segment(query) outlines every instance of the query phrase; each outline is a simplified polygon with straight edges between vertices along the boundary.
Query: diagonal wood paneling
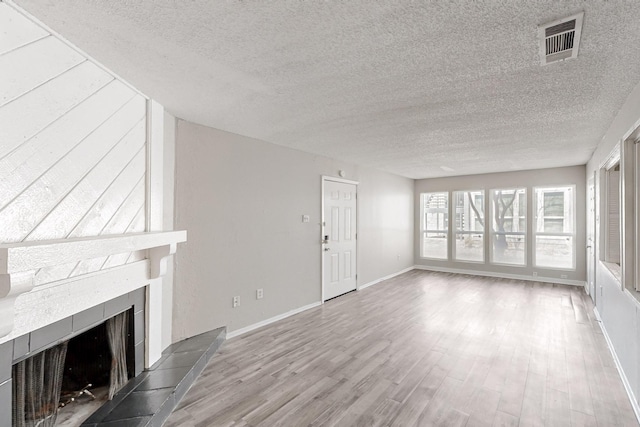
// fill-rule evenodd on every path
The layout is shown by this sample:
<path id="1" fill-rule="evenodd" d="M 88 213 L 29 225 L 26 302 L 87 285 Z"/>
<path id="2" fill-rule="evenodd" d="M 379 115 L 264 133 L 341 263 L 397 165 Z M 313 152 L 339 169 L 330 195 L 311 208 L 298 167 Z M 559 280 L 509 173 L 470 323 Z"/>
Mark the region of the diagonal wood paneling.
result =
<path id="1" fill-rule="evenodd" d="M 67 236 L 82 219 L 87 212 L 109 187 L 119 174 L 139 151 L 143 148 L 146 128 L 145 120 L 141 120 L 119 141 L 83 179 L 79 181 L 76 185 L 26 237 L 26 240 L 42 240 L 56 238 L 61 234 Z"/>
<path id="2" fill-rule="evenodd" d="M 144 202 L 139 208 L 134 217 L 131 221 L 127 227 L 125 231 L 126 233 L 139 231 L 144 229 L 145 220 L 146 216 L 145 211 L 145 207 Z M 113 255 L 109 256 L 101 268 L 109 268 L 121 265 L 126 263 L 128 259 L 132 256 L 132 253 L 121 254 Z"/>
<path id="3" fill-rule="evenodd" d="M 4 83 L 0 85 L 0 106 L 42 85 L 85 61 L 84 57 L 77 52 L 69 49 L 65 44 L 53 36 L 49 36 L 21 48 L 0 56 L 0 69 L 2 73 Z M 31 65 L 40 61 L 47 62 L 48 67 L 35 67 Z"/>
<path id="4" fill-rule="evenodd" d="M 106 226 L 108 224 L 128 224 L 125 212 L 131 213 L 136 202 L 140 197 L 144 198 L 145 184 L 145 174 L 139 177 L 135 174 L 139 173 L 140 168 L 144 168 L 146 158 L 144 150 L 140 150 L 132 161 L 112 183 L 108 190 L 96 201 L 96 206 L 88 210 L 86 214 L 70 233 L 67 237 L 77 237 L 94 235 L 115 234 L 114 229 Z M 36 273 L 36 284 L 42 284 L 58 279 L 99 270 L 105 261 L 107 257 L 98 259 L 84 261 L 85 264 L 75 263 L 42 269 Z M 134 182 L 133 187 L 127 190 L 127 186 Z"/>
<path id="5" fill-rule="evenodd" d="M 60 40 L 0 1 L 0 165 L 0 241 L 9 242 L 140 232 L 146 229 L 146 200 L 147 126 L 146 99 Z M 42 269 L 36 273 L 36 284 L 43 284 L 65 278 L 116 266 L 139 259 L 144 254 L 128 253 L 105 258 Z"/>
<path id="6" fill-rule="evenodd" d="M 4 54 L 22 46 L 26 45 L 49 35 L 49 33 L 40 27 L 34 24 L 24 16 L 0 1 L 0 54 Z"/>
<path id="7" fill-rule="evenodd" d="M 0 194 L 4 195 L 0 203 L 1 208 L 21 193 L 69 152 L 74 147 L 85 139 L 112 115 L 116 111 L 132 98 L 131 91 L 119 81 L 114 81 L 65 115 L 34 137 L 0 160 Z"/>
<path id="8" fill-rule="evenodd" d="M 107 225 L 118 212 L 122 209 L 126 202 L 140 186 L 144 186 L 145 180 L 145 174 L 140 175 L 140 170 L 144 170 L 146 159 L 146 154 L 144 149 L 138 151 L 130 163 L 126 165 L 116 178 L 111 182 L 109 186 L 95 203 L 69 233 L 68 237 L 78 237 L 90 235 L 101 235 L 105 230 Z"/>
<path id="9" fill-rule="evenodd" d="M 146 191 L 145 182 L 141 181 L 134 189 L 101 231 L 100 235 L 119 234 L 129 232 L 139 232 L 144 230 L 144 224 L 141 228 L 132 227 L 141 209 L 144 209 Z M 80 262 L 68 276 L 75 276 L 99 270 L 104 266 L 108 258 L 106 257 Z"/>
<path id="10" fill-rule="evenodd" d="M 5 241 L 13 242 L 23 240 L 36 225 L 72 190 L 113 147 L 143 116 L 145 111 L 144 97 L 138 96 L 128 103 L 56 163 L 52 168 L 48 170 L 11 202 L 0 210 L 0 222 L 8 227 L 5 237 Z"/>
<path id="11" fill-rule="evenodd" d="M 0 156 L 3 156 L 32 137 L 111 81 L 113 77 L 107 74 L 91 62 L 86 61 L 78 66 L 27 93 L 0 108 Z M 0 85 L 4 84 L 0 79 Z"/>

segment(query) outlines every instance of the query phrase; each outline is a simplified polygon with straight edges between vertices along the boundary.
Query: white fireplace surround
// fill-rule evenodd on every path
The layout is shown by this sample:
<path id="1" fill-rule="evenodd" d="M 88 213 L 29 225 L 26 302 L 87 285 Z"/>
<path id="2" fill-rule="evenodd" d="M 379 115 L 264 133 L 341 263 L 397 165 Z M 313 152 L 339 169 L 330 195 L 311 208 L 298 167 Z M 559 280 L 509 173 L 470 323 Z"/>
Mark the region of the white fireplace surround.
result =
<path id="1" fill-rule="evenodd" d="M 161 286 L 161 276 L 165 274 L 167 257 L 175 253 L 177 244 L 186 241 L 186 231 L 170 231 L 166 232 L 154 232 L 14 243 L 0 245 L 0 344 L 145 286 Z M 147 253 L 145 259 L 121 266 L 45 284 L 36 284 L 34 280 L 36 271 L 41 268 L 143 250 Z M 161 327 L 148 318 L 146 334 L 150 339 L 153 335 L 148 332 Z M 147 312 L 162 309 L 149 306 Z M 146 316 L 157 318 L 152 312 Z"/>

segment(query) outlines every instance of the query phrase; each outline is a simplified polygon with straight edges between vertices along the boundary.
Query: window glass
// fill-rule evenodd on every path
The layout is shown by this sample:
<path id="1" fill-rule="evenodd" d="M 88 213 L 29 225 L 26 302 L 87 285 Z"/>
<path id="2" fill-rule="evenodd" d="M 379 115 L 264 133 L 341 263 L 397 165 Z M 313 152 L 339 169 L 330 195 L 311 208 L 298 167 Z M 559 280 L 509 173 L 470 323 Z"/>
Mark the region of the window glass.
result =
<path id="1" fill-rule="evenodd" d="M 447 259 L 448 235 L 448 192 L 437 192 L 435 193 L 425 193 L 421 195 L 421 206 L 422 210 L 421 229 L 422 236 L 421 249 L 421 257 L 425 258 L 442 259 Z"/>
<path id="2" fill-rule="evenodd" d="M 526 199 L 526 189 L 512 189 L 497 189 L 491 190 L 492 221 L 491 234 L 491 262 L 499 264 L 526 265 L 526 216 L 527 212 Z"/>
<path id="3" fill-rule="evenodd" d="M 565 269 L 575 269 L 575 231 L 574 227 L 575 219 L 575 186 L 559 186 L 557 187 L 540 187 L 534 188 L 536 207 L 536 219 L 534 249 L 534 264 L 538 267 Z"/>
<path id="4" fill-rule="evenodd" d="M 484 190 L 473 190 L 471 191 L 458 191 L 454 192 L 455 213 L 455 231 L 454 236 L 455 240 L 454 253 L 455 260 L 461 261 L 484 262 L 484 229 L 485 225 L 484 202 Z"/>
<path id="5" fill-rule="evenodd" d="M 604 200 L 606 200 L 606 214 L 605 218 L 606 224 L 606 232 L 604 236 L 605 250 L 605 261 L 620 265 L 620 258 L 621 227 L 620 208 L 621 204 L 620 195 L 620 168 L 618 163 L 615 166 L 607 171 L 605 176 L 606 180 L 606 185 L 601 186 L 606 192 Z"/>

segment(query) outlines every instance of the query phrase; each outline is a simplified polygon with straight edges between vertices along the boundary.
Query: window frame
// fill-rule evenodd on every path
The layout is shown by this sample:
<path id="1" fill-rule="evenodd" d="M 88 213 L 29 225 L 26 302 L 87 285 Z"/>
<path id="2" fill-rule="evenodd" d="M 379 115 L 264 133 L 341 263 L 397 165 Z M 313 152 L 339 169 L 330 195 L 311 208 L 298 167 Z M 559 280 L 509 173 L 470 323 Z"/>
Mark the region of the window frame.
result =
<path id="1" fill-rule="evenodd" d="M 640 252 L 640 239 L 636 239 L 636 235 L 640 228 L 640 168 L 640 150 L 638 146 L 640 139 L 640 127 L 637 126 L 633 131 L 628 133 L 612 151 L 609 157 L 600 166 L 599 186 L 598 193 L 600 200 L 600 216 L 602 220 L 600 224 L 598 242 L 598 259 L 611 273 L 619 281 L 622 292 L 627 292 L 640 302 L 640 265 L 637 261 L 637 257 Z M 608 241 L 609 213 L 608 171 L 619 164 L 619 235 L 620 253 L 619 264 L 609 261 L 607 257 Z"/>
<path id="2" fill-rule="evenodd" d="M 600 204 L 599 208 L 600 216 L 598 259 L 611 273 L 623 290 L 625 286 L 622 274 L 623 256 L 622 251 L 623 241 L 622 234 L 623 230 L 622 217 L 622 159 L 621 144 L 618 143 L 614 148 L 606 160 L 600 165 L 599 174 L 599 198 Z M 618 205 L 618 238 L 619 250 L 617 259 L 612 259 L 610 255 L 610 205 L 611 201 L 610 184 L 611 171 L 619 166 L 618 191 L 617 199 Z"/>
<path id="3" fill-rule="evenodd" d="M 576 184 L 558 184 L 556 185 L 550 185 L 532 186 L 532 198 L 533 202 L 531 235 L 532 239 L 532 267 L 542 269 L 562 271 L 576 271 L 577 267 L 577 235 L 576 228 L 577 224 L 576 193 Z M 551 190 L 560 188 L 569 188 L 571 191 L 571 231 L 567 232 L 554 232 L 538 231 L 539 212 L 540 202 L 538 199 L 538 191 L 547 189 Z M 539 265 L 537 262 L 537 244 L 539 236 L 558 237 L 571 237 L 572 241 L 572 260 L 571 267 L 557 267 L 545 265 Z M 544 210 L 544 199 L 541 206 Z M 541 219 L 544 221 L 544 214 Z"/>
<path id="4" fill-rule="evenodd" d="M 424 259 L 442 261 L 450 261 L 449 253 L 450 227 L 451 196 L 449 191 L 432 191 L 430 192 L 424 192 L 420 194 L 420 210 L 421 214 L 420 225 L 420 234 L 421 238 L 420 243 L 420 258 Z M 445 195 L 447 205 L 445 215 L 447 226 L 445 229 L 426 229 L 426 210 L 425 205 L 426 195 L 434 195 L 438 194 Z M 425 238 L 430 233 L 444 234 L 446 239 L 445 246 L 445 258 L 440 258 L 432 257 L 424 255 Z"/>
<path id="5" fill-rule="evenodd" d="M 451 200 L 453 200 L 455 204 L 450 204 L 450 209 L 452 212 L 454 226 L 451 230 L 452 244 L 452 261 L 455 262 L 482 264 L 486 264 L 486 253 L 485 255 L 486 239 L 487 216 L 486 213 L 486 191 L 483 189 L 476 189 L 474 190 L 456 190 L 452 191 Z M 474 230 L 470 231 L 458 230 L 457 211 L 457 193 L 463 194 L 463 200 L 469 198 L 468 195 L 471 194 L 475 200 L 477 195 L 482 195 L 482 211 L 484 224 L 481 231 Z M 477 260 L 459 259 L 457 256 L 456 244 L 458 235 L 473 235 L 476 234 L 482 234 L 482 260 Z M 474 225 L 477 220 L 474 214 Z"/>
<path id="6" fill-rule="evenodd" d="M 493 265 L 522 268 L 528 267 L 529 235 L 528 230 L 529 226 L 528 215 L 529 206 L 528 199 L 528 186 L 521 187 L 505 188 L 494 188 L 489 190 L 489 198 L 491 221 L 491 225 L 489 228 L 489 263 Z M 518 198 L 518 205 L 520 205 L 520 195 L 519 191 L 524 191 L 524 199 L 525 203 L 524 216 L 524 230 L 516 232 L 497 232 L 494 228 L 495 206 L 493 194 L 498 191 L 514 191 L 514 199 Z M 518 264 L 514 263 L 498 262 L 494 260 L 494 250 L 493 239 L 496 234 L 503 234 L 506 236 L 512 235 L 517 236 L 523 236 L 524 255 L 523 264 Z M 512 222 L 517 220 L 520 225 L 520 214 L 516 217 L 513 213 L 513 205 L 511 218 Z"/>

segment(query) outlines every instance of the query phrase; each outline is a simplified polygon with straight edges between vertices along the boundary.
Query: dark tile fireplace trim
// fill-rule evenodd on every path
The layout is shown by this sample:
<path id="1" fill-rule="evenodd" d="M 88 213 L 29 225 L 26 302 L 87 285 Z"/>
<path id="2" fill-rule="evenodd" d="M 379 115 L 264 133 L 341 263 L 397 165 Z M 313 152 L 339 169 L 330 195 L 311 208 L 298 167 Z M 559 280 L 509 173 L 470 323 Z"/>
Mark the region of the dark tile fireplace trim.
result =
<path id="1" fill-rule="evenodd" d="M 226 327 L 216 329 L 173 344 L 164 351 L 161 358 L 152 367 L 128 382 L 112 399 L 101 407 L 82 424 L 83 427 L 161 427 L 205 367 L 208 362 L 216 353 L 226 338 Z"/>
<path id="2" fill-rule="evenodd" d="M 21 336 L 0 345 L 0 426 L 12 426 L 12 390 L 11 369 L 12 365 L 59 343 L 69 339 L 103 322 L 117 314 L 132 308 L 134 313 L 134 329 L 135 375 L 142 373 L 144 369 L 145 343 L 145 287 L 133 291 L 27 334 Z"/>

